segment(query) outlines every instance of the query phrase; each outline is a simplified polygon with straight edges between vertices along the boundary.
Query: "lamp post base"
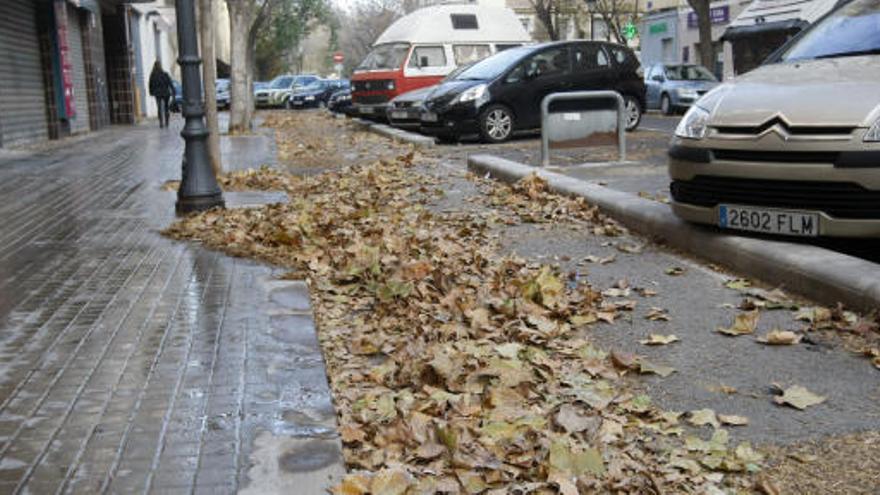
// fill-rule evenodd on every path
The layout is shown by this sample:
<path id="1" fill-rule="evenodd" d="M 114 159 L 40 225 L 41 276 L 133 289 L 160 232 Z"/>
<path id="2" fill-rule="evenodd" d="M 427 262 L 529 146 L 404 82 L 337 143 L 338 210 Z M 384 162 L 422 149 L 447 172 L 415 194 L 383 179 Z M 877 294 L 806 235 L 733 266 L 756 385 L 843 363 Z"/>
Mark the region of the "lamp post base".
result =
<path id="1" fill-rule="evenodd" d="M 182 198 L 178 198 L 175 206 L 177 215 L 184 215 L 208 210 L 216 207 L 225 208 L 225 202 L 221 193 L 204 196 L 189 196 Z"/>

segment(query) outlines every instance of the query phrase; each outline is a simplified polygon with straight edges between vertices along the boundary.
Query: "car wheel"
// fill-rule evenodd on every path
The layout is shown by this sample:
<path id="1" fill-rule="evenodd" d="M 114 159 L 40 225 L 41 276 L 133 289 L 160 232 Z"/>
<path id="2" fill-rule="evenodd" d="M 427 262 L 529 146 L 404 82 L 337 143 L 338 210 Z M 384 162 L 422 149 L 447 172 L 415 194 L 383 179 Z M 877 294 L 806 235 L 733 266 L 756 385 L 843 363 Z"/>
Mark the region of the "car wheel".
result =
<path id="1" fill-rule="evenodd" d="M 624 97 L 624 118 L 627 131 L 632 131 L 636 129 L 640 122 L 642 114 L 641 106 L 637 99 L 628 95 Z"/>
<path id="2" fill-rule="evenodd" d="M 666 94 L 663 94 L 661 100 L 661 112 L 665 115 L 671 115 L 674 110 L 671 103 L 670 97 Z"/>
<path id="3" fill-rule="evenodd" d="M 480 119 L 480 134 L 484 141 L 491 143 L 498 143 L 506 141 L 512 135 L 515 122 L 512 112 L 505 105 L 490 105 L 486 110 L 482 112 Z"/>

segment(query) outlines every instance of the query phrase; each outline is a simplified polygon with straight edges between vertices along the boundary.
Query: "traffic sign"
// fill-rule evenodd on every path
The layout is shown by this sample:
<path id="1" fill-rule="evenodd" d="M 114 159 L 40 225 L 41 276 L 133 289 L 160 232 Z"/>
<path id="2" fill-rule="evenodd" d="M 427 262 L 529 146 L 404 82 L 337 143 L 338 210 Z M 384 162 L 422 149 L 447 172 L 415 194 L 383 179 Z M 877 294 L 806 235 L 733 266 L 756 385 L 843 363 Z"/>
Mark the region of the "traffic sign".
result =
<path id="1" fill-rule="evenodd" d="M 337 52 L 333 54 L 333 61 L 338 64 L 338 63 L 342 63 L 344 60 L 344 54 L 341 52 Z"/>

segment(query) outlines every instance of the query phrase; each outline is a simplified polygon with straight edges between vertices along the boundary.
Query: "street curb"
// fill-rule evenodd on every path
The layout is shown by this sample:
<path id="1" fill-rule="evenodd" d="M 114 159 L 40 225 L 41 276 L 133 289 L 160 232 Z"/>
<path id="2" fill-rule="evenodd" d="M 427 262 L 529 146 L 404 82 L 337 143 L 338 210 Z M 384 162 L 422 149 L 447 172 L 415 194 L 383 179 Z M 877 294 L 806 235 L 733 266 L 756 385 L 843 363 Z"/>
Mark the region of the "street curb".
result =
<path id="1" fill-rule="evenodd" d="M 410 132 L 395 128 L 384 124 L 374 123 L 358 118 L 352 119 L 355 123 L 364 127 L 368 130 L 375 133 L 392 139 L 401 142 L 412 144 L 419 147 L 434 147 L 436 143 L 433 138 Z"/>
<path id="2" fill-rule="evenodd" d="M 534 173 L 546 180 L 552 191 L 562 194 L 582 197 L 635 231 L 663 241 L 669 245 L 751 277 L 802 295 L 821 303 L 831 305 L 841 302 L 849 308 L 868 312 L 880 307 L 880 268 L 874 263 L 819 247 L 786 242 L 730 235 L 685 222 L 674 215 L 668 205 L 491 155 L 473 155 L 468 157 L 468 169 L 480 175 L 486 175 L 510 183 Z"/>

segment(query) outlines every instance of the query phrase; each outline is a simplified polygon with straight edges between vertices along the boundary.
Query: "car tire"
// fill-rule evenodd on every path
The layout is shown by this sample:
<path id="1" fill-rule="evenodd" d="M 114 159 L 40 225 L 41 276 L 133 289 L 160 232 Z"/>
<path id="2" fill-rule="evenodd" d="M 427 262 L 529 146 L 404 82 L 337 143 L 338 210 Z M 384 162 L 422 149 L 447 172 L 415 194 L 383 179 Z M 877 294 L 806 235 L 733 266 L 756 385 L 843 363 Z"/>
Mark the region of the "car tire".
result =
<path id="1" fill-rule="evenodd" d="M 665 115 L 672 115 L 674 112 L 674 108 L 672 104 L 671 100 L 668 94 L 663 94 L 661 98 L 661 102 L 660 106 L 661 112 Z"/>
<path id="2" fill-rule="evenodd" d="M 500 143 L 506 141 L 512 136 L 515 124 L 515 119 L 513 113 L 508 107 L 498 104 L 489 105 L 480 115 L 479 120 L 479 129 L 482 140 L 488 143 Z"/>
<path id="3" fill-rule="evenodd" d="M 642 108 L 637 98 L 630 95 L 624 95 L 624 109 L 625 113 L 624 116 L 626 131 L 634 131 L 638 126 L 642 117 Z"/>

